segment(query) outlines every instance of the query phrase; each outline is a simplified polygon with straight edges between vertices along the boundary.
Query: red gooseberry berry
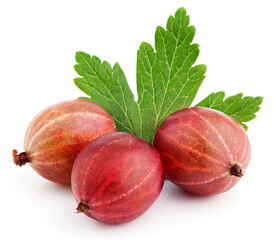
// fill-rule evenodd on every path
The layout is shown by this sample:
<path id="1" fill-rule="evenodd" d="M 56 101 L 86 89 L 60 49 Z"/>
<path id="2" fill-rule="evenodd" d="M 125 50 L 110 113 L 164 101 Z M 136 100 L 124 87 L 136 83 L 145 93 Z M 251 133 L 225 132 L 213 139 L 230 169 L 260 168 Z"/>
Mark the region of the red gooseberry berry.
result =
<path id="1" fill-rule="evenodd" d="M 21 166 L 28 162 L 33 169 L 46 179 L 57 183 L 70 184 L 71 180 L 71 173 L 73 162 L 80 151 L 89 143 L 96 138 L 110 132 L 117 131 L 113 120 L 106 110 L 97 104 L 87 100 L 70 100 L 53 105 L 36 115 L 30 124 L 25 134 L 24 147 L 24 152 L 18 154 L 16 150 L 13 150 L 14 164 Z"/>

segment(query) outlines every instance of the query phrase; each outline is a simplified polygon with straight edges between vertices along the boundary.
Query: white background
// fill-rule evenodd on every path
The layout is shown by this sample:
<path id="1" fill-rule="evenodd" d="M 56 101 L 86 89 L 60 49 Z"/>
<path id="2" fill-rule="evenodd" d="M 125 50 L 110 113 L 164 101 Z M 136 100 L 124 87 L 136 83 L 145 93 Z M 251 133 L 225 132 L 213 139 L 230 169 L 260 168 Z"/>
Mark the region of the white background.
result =
<path id="1" fill-rule="evenodd" d="M 273 103 L 274 35 L 273 30 L 274 18 L 272 1 L 261 0 L 257 1 L 218 1 L 203 0 L 159 1 L 140 0 L 136 1 L 72 1 L 66 0 L 28 1 L 0 0 L 0 101 L 1 107 L 0 128 L 1 163 L 0 167 L 1 213 L 0 234 L 2 239 L 127 239 L 246 239 L 254 238 L 274 239 L 273 226 L 274 207 L 273 186 L 274 181 L 273 126 Z M 154 32 L 157 25 L 165 26 L 168 17 L 183 5 L 191 18 L 191 25 L 195 25 L 197 30 L 194 41 L 200 44 L 200 55 L 196 63 L 205 63 L 208 68 L 205 79 L 194 103 L 196 103 L 213 91 L 225 90 L 228 96 L 241 92 L 250 96 L 264 96 L 264 100 L 257 118 L 248 123 L 249 129 L 248 133 L 252 146 L 252 159 L 246 174 L 234 188 L 223 194 L 207 197 L 198 197 L 187 194 L 167 181 L 159 198 L 145 214 L 132 222 L 115 226 L 100 223 L 80 214 L 75 214 L 76 203 L 72 195 L 70 188 L 49 182 L 33 171 L 30 166 L 17 167 L 12 163 L 11 150 L 15 148 L 22 152 L 25 131 L 33 116 L 51 104 L 85 95 L 74 86 L 73 80 L 77 75 L 73 68 L 75 52 L 80 50 L 99 57 L 113 64 L 119 62 L 127 77 L 132 90 L 136 91 L 135 82 L 136 52 L 142 40 L 154 44 Z"/>

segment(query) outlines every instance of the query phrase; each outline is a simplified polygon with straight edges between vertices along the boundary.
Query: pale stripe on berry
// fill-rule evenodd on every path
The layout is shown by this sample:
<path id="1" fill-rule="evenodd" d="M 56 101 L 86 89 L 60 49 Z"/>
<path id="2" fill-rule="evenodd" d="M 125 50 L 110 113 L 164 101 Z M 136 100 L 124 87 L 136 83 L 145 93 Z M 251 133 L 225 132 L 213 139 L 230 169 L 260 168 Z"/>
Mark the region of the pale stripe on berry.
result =
<path id="1" fill-rule="evenodd" d="M 96 113 L 84 112 L 74 112 L 76 113 L 71 113 L 65 114 L 47 122 L 46 124 L 35 133 L 27 147 L 26 151 L 27 151 L 32 148 L 31 147 L 35 139 L 41 134 L 49 127 L 60 121 L 62 121 L 67 118 L 69 117 L 76 116 L 84 116 L 89 118 L 92 117 L 96 116 L 97 117 L 103 118 L 109 121 L 109 119 L 105 116 Z"/>

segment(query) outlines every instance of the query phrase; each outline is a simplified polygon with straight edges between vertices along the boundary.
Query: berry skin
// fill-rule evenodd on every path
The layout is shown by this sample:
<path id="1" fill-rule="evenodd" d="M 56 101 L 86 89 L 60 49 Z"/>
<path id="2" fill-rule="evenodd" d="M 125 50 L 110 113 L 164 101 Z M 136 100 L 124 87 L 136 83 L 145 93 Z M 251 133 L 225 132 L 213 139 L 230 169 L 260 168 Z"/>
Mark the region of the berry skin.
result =
<path id="1" fill-rule="evenodd" d="M 165 171 L 166 178 L 188 192 L 199 195 L 207 195 L 225 192 L 234 186 L 244 174 L 250 160 L 251 154 L 250 144 L 246 133 L 242 126 L 233 118 L 221 112 L 212 109 L 200 107 L 193 107 L 180 110 L 172 114 L 166 118 L 159 128 L 155 136 L 154 145 L 161 155 Z"/>
<path id="2" fill-rule="evenodd" d="M 34 117 L 27 130 L 25 135 L 24 146 L 25 151 L 18 155 L 16 150 L 13 151 L 14 163 L 19 166 L 21 166 L 28 162 L 33 169 L 43 177 L 53 182 L 65 184 L 70 184 L 71 180 L 71 173 L 73 162 L 81 150 L 94 139 L 104 134 L 115 131 L 117 131 L 113 120 L 106 110 L 100 106 L 88 100 L 71 100 L 62 102 L 49 107 Z"/>
<path id="3" fill-rule="evenodd" d="M 91 143 L 80 153 L 75 161 L 72 172 L 72 189 L 78 205 L 77 212 L 82 212 L 89 217 L 105 223 L 116 224 L 127 222 L 136 218 L 146 211 L 158 197 L 163 187 L 164 179 L 162 164 L 159 153 L 151 144 L 129 133 L 116 132 L 101 136 Z"/>

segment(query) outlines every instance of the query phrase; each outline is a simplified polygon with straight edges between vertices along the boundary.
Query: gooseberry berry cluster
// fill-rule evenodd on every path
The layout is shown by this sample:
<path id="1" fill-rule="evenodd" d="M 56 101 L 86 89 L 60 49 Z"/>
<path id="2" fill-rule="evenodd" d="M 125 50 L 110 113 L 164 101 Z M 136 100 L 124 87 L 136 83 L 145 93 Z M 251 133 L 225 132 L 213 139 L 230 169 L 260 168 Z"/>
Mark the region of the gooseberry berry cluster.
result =
<path id="1" fill-rule="evenodd" d="M 218 194 L 227 191 L 236 184 L 245 172 L 250 160 L 251 152 L 249 141 L 246 132 L 238 122 L 224 113 L 204 107 L 195 107 L 182 109 L 168 116 L 160 126 L 156 134 L 153 145 L 129 133 L 116 132 L 116 128 L 113 120 L 106 110 L 97 104 L 87 100 L 73 100 L 56 104 L 39 113 L 31 122 L 26 132 L 24 143 L 24 152 L 18 154 L 17 150 L 13 150 L 14 163 L 19 166 L 29 163 L 32 168 L 43 177 L 54 182 L 64 184 L 70 184 L 77 203 L 77 212 L 83 213 L 89 217 L 105 223 L 116 224 L 127 222 L 136 218 L 146 211 L 156 200 L 162 189 L 166 178 L 186 191 L 198 195 Z"/>

